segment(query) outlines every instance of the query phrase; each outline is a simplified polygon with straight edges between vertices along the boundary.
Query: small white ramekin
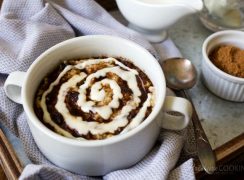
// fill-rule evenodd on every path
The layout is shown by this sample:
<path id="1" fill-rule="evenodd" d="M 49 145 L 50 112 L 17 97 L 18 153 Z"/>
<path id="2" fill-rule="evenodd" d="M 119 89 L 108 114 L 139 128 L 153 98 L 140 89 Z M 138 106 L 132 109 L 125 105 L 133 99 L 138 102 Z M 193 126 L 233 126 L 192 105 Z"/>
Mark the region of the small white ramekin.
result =
<path id="1" fill-rule="evenodd" d="M 222 44 L 226 44 L 233 45 L 242 49 L 244 49 L 244 32 L 240 31 L 230 30 L 227 30 L 223 31 L 217 32 L 209 36 L 204 42 L 202 48 L 203 59 L 202 60 L 202 70 L 203 80 L 208 89 L 216 95 L 224 99 L 237 102 L 244 102 L 244 78 L 241 78 L 230 75 L 221 70 L 214 65 L 210 60 L 208 56 L 211 51 L 216 47 Z"/>

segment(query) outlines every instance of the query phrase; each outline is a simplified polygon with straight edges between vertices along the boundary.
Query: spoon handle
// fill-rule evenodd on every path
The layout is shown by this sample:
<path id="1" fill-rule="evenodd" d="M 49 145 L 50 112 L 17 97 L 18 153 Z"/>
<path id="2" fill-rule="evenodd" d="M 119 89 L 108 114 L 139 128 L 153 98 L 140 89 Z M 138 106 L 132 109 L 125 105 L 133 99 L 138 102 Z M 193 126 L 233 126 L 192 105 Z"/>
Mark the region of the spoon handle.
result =
<path id="1" fill-rule="evenodd" d="M 200 122 L 199 118 L 197 114 L 194 106 L 192 102 L 191 98 L 186 90 L 182 90 L 175 93 L 187 99 L 192 103 L 193 109 L 192 120 L 194 129 L 196 145 L 198 156 L 198 157 L 203 168 L 208 174 L 212 174 L 216 168 L 216 157 L 206 136 Z"/>

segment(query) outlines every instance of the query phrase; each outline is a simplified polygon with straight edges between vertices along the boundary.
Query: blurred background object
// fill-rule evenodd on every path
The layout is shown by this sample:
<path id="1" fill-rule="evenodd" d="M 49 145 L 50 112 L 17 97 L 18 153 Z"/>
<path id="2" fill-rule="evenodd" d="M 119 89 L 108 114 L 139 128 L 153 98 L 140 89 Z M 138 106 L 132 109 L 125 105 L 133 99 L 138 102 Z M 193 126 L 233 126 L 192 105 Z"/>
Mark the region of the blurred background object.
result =
<path id="1" fill-rule="evenodd" d="M 244 0 L 203 0 L 204 4 L 204 8 L 200 14 L 200 18 L 205 27 L 215 32 L 217 31 L 229 29 L 240 30 L 244 30 Z"/>

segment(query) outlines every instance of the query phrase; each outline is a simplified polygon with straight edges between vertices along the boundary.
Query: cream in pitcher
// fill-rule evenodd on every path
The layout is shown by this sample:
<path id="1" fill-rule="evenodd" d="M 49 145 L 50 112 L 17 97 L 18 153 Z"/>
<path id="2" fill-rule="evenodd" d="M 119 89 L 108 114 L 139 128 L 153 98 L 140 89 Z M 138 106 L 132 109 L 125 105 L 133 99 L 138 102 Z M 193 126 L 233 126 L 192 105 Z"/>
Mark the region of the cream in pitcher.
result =
<path id="1" fill-rule="evenodd" d="M 201 11 L 203 7 L 203 3 L 202 0 L 116 0 L 119 9 L 123 15 L 129 22 L 129 27 L 135 30 L 144 35 L 149 41 L 154 42 L 160 42 L 164 40 L 167 36 L 166 32 L 165 30 L 178 21 L 178 20 L 186 15 L 195 13 Z"/>

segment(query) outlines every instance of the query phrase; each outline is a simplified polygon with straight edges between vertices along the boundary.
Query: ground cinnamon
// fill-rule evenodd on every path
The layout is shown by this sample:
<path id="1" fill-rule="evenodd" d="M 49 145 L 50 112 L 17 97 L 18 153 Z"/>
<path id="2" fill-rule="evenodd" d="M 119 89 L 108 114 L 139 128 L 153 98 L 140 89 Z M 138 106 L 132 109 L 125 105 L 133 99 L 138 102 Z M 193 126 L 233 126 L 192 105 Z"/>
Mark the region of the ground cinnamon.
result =
<path id="1" fill-rule="evenodd" d="M 232 45 L 221 45 L 213 50 L 210 54 L 209 57 L 210 59 L 218 68 L 227 73 L 234 76 L 244 78 L 244 51 L 237 47 Z"/>

